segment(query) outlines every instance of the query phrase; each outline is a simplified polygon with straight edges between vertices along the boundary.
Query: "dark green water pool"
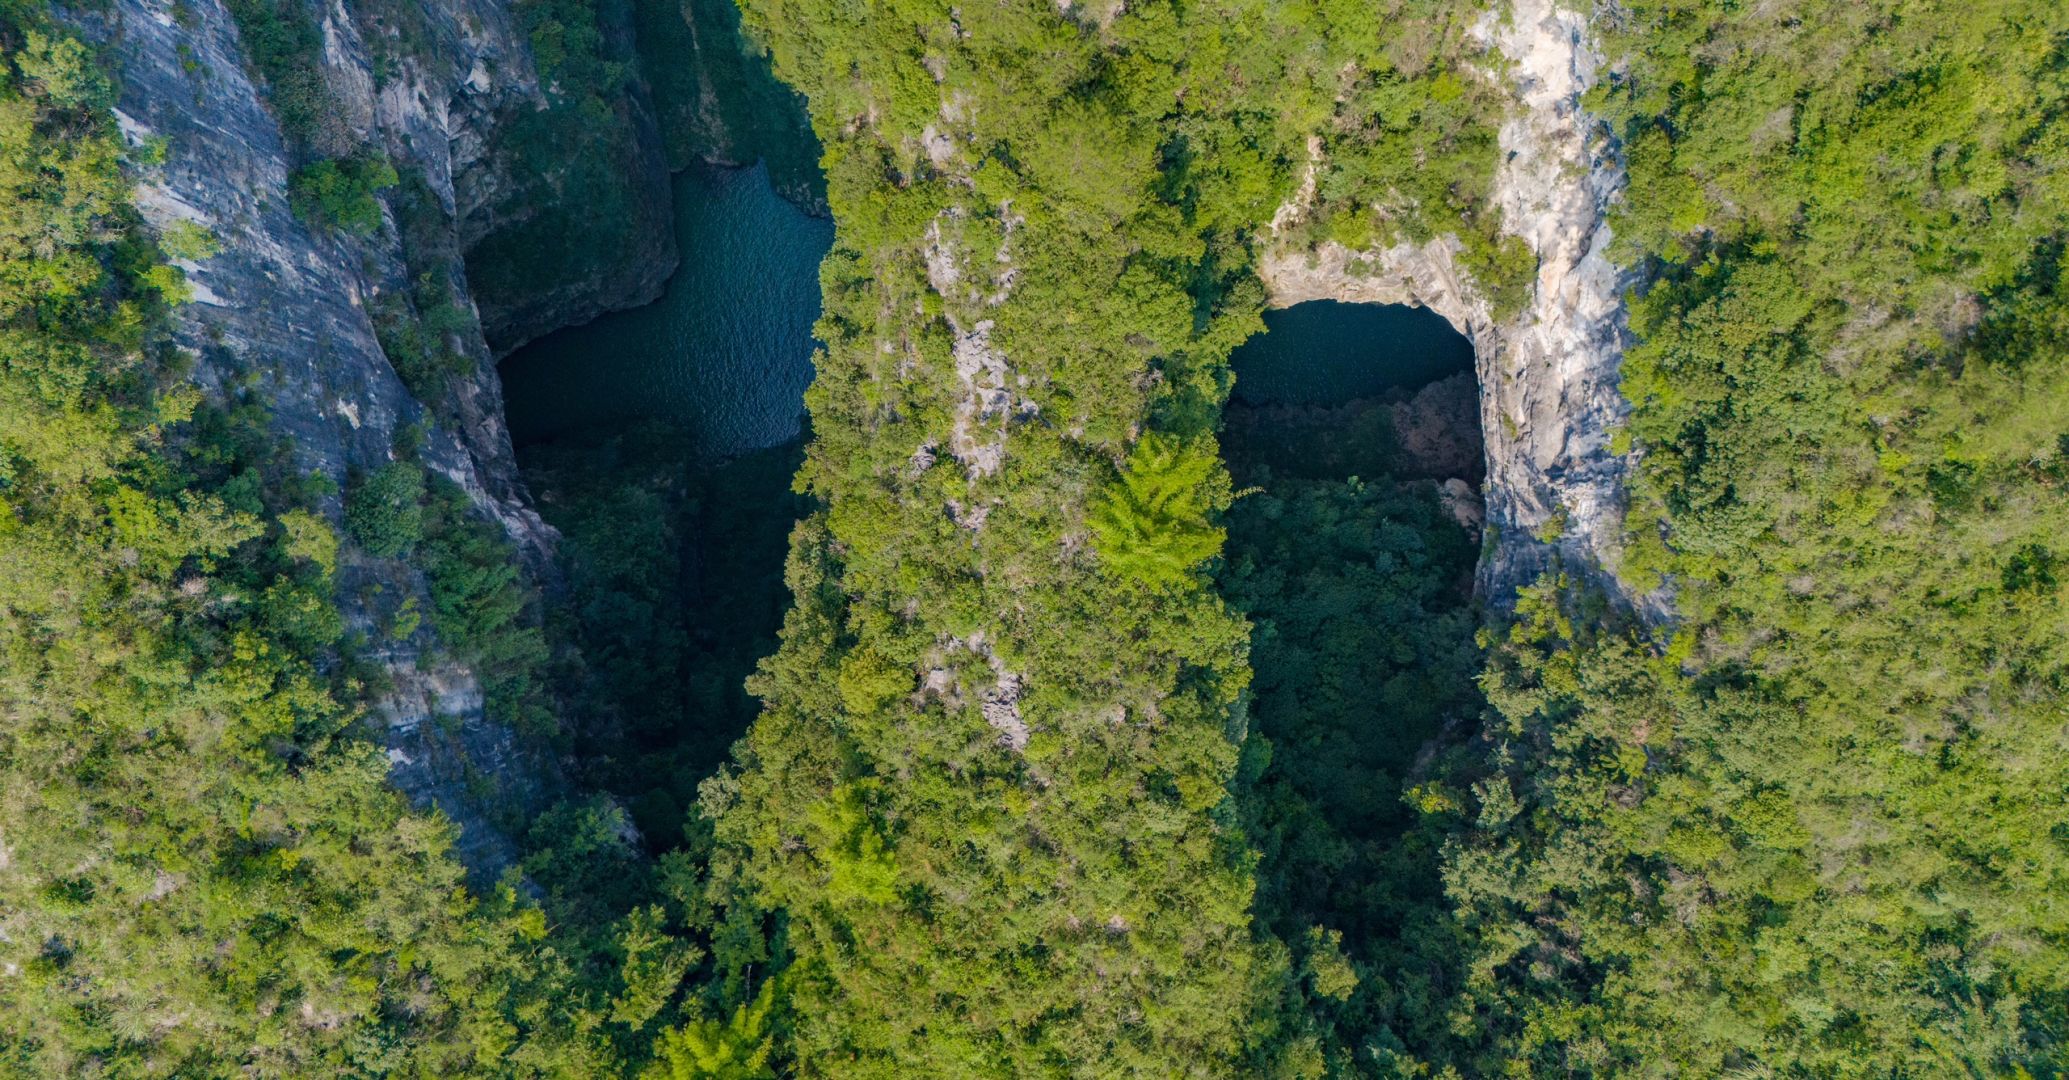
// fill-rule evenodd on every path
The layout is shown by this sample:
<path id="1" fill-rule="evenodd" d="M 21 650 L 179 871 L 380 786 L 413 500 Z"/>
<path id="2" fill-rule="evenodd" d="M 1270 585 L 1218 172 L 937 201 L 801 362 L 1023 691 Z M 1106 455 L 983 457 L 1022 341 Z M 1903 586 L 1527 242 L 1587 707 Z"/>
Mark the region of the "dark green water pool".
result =
<path id="1" fill-rule="evenodd" d="M 696 164 L 675 179 L 676 230 L 683 261 L 659 301 L 551 334 L 511 354 L 500 366 L 512 438 L 521 445 L 582 429 L 621 428 L 643 420 L 662 420 L 688 433 L 700 456 L 719 458 L 784 444 L 800 435 L 803 393 L 811 379 L 812 328 L 820 309 L 818 265 L 833 241 L 832 221 L 807 215 L 773 191 L 764 167 L 725 170 Z"/>
<path id="2" fill-rule="evenodd" d="M 1236 380 L 1233 396 L 1238 402 L 1256 405 L 1324 405 L 1375 397 L 1395 388 L 1412 389 L 1473 367 L 1472 345 L 1441 316 L 1420 307 L 1316 301 L 1264 313 L 1267 331 L 1250 339 L 1231 354 Z"/>

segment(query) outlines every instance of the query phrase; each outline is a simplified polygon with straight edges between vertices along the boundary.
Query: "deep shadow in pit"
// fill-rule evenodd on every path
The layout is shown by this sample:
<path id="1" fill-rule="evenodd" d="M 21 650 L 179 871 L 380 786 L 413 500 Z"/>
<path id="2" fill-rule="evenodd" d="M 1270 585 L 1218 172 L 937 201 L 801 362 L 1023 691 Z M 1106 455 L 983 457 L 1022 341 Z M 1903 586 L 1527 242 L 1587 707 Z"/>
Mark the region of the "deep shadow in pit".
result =
<path id="1" fill-rule="evenodd" d="M 743 684 L 761 659 L 774 651 L 789 596 L 783 577 L 789 531 L 807 507 L 790 488 L 807 438 L 802 395 L 812 376 L 813 325 L 819 311 L 818 267 L 832 241 L 832 225 L 782 198 L 761 166 L 731 169 L 694 165 L 676 178 L 674 223 L 685 260 L 657 301 L 550 334 L 504 359 L 501 371 L 517 458 L 538 510 L 562 535 L 559 552 L 566 596 L 554 606 L 559 687 L 571 716 L 568 767 L 603 815 L 625 814 L 653 855 L 686 842 L 686 816 L 700 782 L 716 770 L 760 709 Z"/>
<path id="2" fill-rule="evenodd" d="M 761 708 L 744 684 L 761 659 L 773 653 L 790 595 L 783 576 L 790 530 L 808 506 L 789 486 L 803 458 L 803 438 L 713 461 L 699 453 L 695 437 L 668 422 L 646 422 L 628 430 L 586 429 L 518 448 L 526 477 L 541 514 L 561 532 L 560 557 L 567 590 L 556 637 L 574 647 L 561 650 L 561 686 L 579 718 L 569 759 L 583 788 L 611 793 L 654 854 L 684 843 L 685 812 L 695 800 L 698 783 L 717 770 Z"/>
<path id="3" fill-rule="evenodd" d="M 1478 490 L 1484 471 L 1471 345 L 1439 317 L 1418 308 L 1319 302 L 1266 314 L 1267 331 L 1235 351 L 1235 394 L 1224 412 L 1223 451 L 1241 496 L 1230 513 L 1221 591 L 1254 622 L 1248 728 L 1238 789 L 1251 837 L 1261 854 L 1256 912 L 1308 971 L 1365 971 L 1354 989 L 1318 973 L 1308 984 L 1344 994 L 1324 1011 L 1340 1018 L 1343 1043 L 1355 1047 L 1386 1025 L 1389 995 L 1434 992 L 1448 977 L 1436 832 L 1419 819 L 1414 790 L 1431 751 L 1447 731 L 1465 730 L 1482 705 L 1475 680 L 1482 664 L 1470 583 L 1480 548 Z"/>

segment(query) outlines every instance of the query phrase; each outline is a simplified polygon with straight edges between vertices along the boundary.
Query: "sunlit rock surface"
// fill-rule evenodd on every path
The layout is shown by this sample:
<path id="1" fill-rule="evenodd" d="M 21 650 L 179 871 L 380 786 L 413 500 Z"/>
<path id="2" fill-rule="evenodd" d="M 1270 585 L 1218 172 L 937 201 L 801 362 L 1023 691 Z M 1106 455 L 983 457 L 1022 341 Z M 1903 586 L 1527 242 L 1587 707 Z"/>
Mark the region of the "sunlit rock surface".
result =
<path id="1" fill-rule="evenodd" d="M 140 173 L 136 204 L 152 226 L 190 220 L 214 232 L 223 250 L 205 261 L 185 263 L 194 299 L 177 312 L 176 339 L 194 357 L 192 379 L 216 396 L 247 386 L 269 407 L 271 424 L 292 446 L 298 468 L 329 477 L 341 493 L 351 473 L 391 461 L 398 431 L 421 422 L 423 464 L 458 484 L 505 529 L 536 572 L 549 573 L 553 533 L 530 508 L 511 451 L 493 359 L 478 327 L 459 334 L 456 345 L 475 360 L 475 373 L 433 410 L 412 397 L 382 352 L 371 311 L 382 296 L 408 296 L 410 280 L 395 222 L 362 239 L 313 229 L 290 211 L 287 182 L 296 161 L 245 62 L 234 21 L 219 0 L 119 0 L 103 9 L 70 15 L 114 59 L 119 83 L 118 121 L 130 143 L 164 139 L 165 162 Z M 508 0 L 448 0 L 422 6 L 432 44 L 377 74 L 362 24 L 343 4 L 322 8 L 323 64 L 336 107 L 312 138 L 326 154 L 367 146 L 384 151 L 399 169 L 420 171 L 447 215 L 453 281 L 466 290 L 460 254 L 486 224 L 471 217 L 500 184 L 484 154 L 499 118 L 538 106 L 540 90 Z M 385 727 L 395 782 L 421 804 L 435 804 L 461 825 L 461 855 L 478 871 L 493 873 L 513 857 L 509 839 L 486 819 L 489 805 L 527 805 L 550 776 L 550 763 L 528 759 L 511 733 L 486 720 L 473 674 L 440 660 L 428 626 L 388 641 L 385 616 L 406 596 L 429 610 L 422 574 L 400 561 L 371 559 L 348 549 L 339 574 L 339 598 L 350 632 L 367 635 L 371 658 L 388 669 L 393 687 L 375 709 Z M 591 283 L 586 298 L 549 298 L 536 307 L 546 317 L 582 317 L 621 303 L 648 283 Z M 653 230 L 669 248 L 664 266 L 637 268 L 642 277 L 664 276 L 673 259 L 672 235 Z M 486 800 L 468 792 L 467 777 L 487 778 L 497 790 Z M 342 529 L 342 496 L 334 492 L 323 508 Z M 665 172 L 656 199 L 666 221 Z"/>
<path id="2" fill-rule="evenodd" d="M 1619 391 L 1619 369 L 1627 338 L 1623 296 L 1635 279 L 1607 257 L 1612 234 L 1606 215 L 1623 190 L 1624 176 L 1613 139 L 1580 105 L 1601 64 L 1583 15 L 1558 8 L 1552 0 L 1514 0 L 1507 13 L 1490 12 L 1474 30 L 1510 63 L 1511 113 L 1498 134 L 1503 157 L 1494 186 L 1505 232 L 1521 237 L 1540 259 L 1535 288 L 1521 312 L 1501 321 L 1460 264 L 1454 237 L 1357 253 L 1332 242 L 1312 251 L 1288 246 L 1269 253 L 1259 268 L 1275 307 L 1315 300 L 1419 304 L 1440 313 L 1474 343 L 1486 453 L 1485 518 L 1491 540 L 1478 571 L 1478 591 L 1496 606 L 1510 603 L 1516 590 L 1556 564 L 1655 618 L 1665 613 L 1664 594 L 1634 595 L 1616 579 L 1623 526 L 1623 485 L 1631 460 L 1611 451 L 1610 438 L 1629 410 Z M 1299 216 L 1298 197 L 1275 220 L 1289 222 Z"/>

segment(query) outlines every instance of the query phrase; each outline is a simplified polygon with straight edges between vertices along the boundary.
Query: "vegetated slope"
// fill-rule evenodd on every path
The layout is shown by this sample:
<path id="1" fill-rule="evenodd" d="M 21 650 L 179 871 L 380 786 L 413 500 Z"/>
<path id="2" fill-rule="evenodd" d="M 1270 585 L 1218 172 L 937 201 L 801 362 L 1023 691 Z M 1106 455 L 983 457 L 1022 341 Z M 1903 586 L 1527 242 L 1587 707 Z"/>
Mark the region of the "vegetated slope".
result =
<path id="1" fill-rule="evenodd" d="M 813 401 L 820 439 L 803 476 L 829 509 L 798 537 L 799 611 L 761 686 L 773 705 L 745 746 L 744 772 L 706 796 L 764 900 L 788 910 L 801 1068 L 864 1073 L 915 1062 L 1214 1072 L 1245 1060 L 1310 1070 L 1409 1069 L 1414 1059 L 1476 1075 L 1671 1071 L 1859 1075 L 2046 1070 L 2057 1060 L 2064 988 L 2061 694 L 2062 275 L 2062 14 L 2042 5 L 1952 9 L 1628 7 L 1608 43 L 1627 66 L 1595 99 L 1629 147 L 1632 181 L 1620 227 L 1656 280 L 1634 312 L 1630 437 L 1647 456 L 1633 496 L 1631 574 L 1669 576 L 1682 606 L 1667 649 L 1554 578 L 1530 593 L 1486 676 L 1496 714 L 1417 797 L 1446 854 L 1446 908 L 1469 962 L 1333 1063 L 1295 1020 L 1251 1021 L 1240 1051 L 1229 1018 L 1270 1015 L 1279 946 L 1235 946 L 1243 871 L 1216 795 L 1228 744 L 1209 735 L 1243 677 L 1239 655 L 1188 572 L 1214 550 L 1218 481 L 1188 459 L 1206 450 L 1224 329 L 1247 319 L 1235 240 L 1288 180 L 1308 84 L 1278 68 L 1269 111 L 1245 112 L 1256 72 L 1282 62 L 1304 9 L 1218 12 L 1226 37 L 1161 8 L 1003 14 L 918 10 L 857 22 L 807 4 L 749 8 L 819 118 L 843 234 L 827 270 L 829 351 Z M 1404 106 L 1454 99 L 1455 88 L 1381 80 Z M 1159 924 L 1183 907 L 1185 932 L 1159 940 Z"/>
<path id="2" fill-rule="evenodd" d="M 463 893 L 448 826 L 410 812 L 386 782 L 386 760 L 358 730 L 363 671 L 337 656 L 343 628 L 331 598 L 340 540 L 315 508 L 317 490 L 265 430 L 262 407 L 241 397 L 209 402 L 179 381 L 184 360 L 168 341 L 164 314 L 190 287 L 162 255 L 208 258 L 206 230 L 148 236 L 131 210 L 108 86 L 87 49 L 51 24 L 39 3 L 0 6 L 0 207 L 0 675 L 0 1068 L 12 1075 L 372 1075 L 468 1072 L 589 1074 L 605 1066 L 586 1024 L 563 1009 L 560 963 L 538 944 L 544 923 L 506 888 L 479 902 Z"/>
<path id="3" fill-rule="evenodd" d="M 1289 945 L 1313 1050 L 1304 1065 L 1354 1076 L 1380 1070 L 1407 1046 L 1425 1046 L 1446 1035 L 1443 1012 L 1431 1007 L 1458 978 L 1459 938 L 1442 895 L 1442 835 L 1421 825 L 1428 742 L 1471 726 L 1484 706 L 1474 683 L 1484 658 L 1475 641 L 1479 621 L 1470 586 L 1480 545 L 1419 466 L 1447 464 L 1444 453 L 1421 458 L 1403 443 L 1386 401 L 1365 400 L 1337 407 L 1232 408 L 1224 444 L 1237 482 L 1255 488 L 1230 509 L 1227 566 L 1216 576 L 1223 593 L 1253 621 L 1251 727 L 1236 785 L 1250 839 L 1259 851 L 1257 920 Z"/>
<path id="4" fill-rule="evenodd" d="M 787 487 L 803 453 L 796 442 L 719 463 L 699 461 L 692 438 L 663 424 L 649 423 L 625 432 L 564 437 L 523 450 L 527 479 L 543 513 L 562 533 L 560 553 L 567 567 L 566 636 L 580 646 L 565 657 L 576 668 L 563 680 L 581 695 L 574 706 L 585 719 L 575 749 L 585 783 L 618 796 L 649 848 L 661 852 L 682 844 L 686 807 L 695 800 L 697 784 L 716 771 L 760 708 L 742 685 L 760 658 L 771 652 L 790 598 L 783 581 L 787 536 L 804 503 Z"/>
<path id="5" fill-rule="evenodd" d="M 455 192 L 469 275 L 488 341 L 499 354 L 562 326 L 584 322 L 604 311 L 652 301 L 679 260 L 669 211 L 668 160 L 634 50 L 627 5 L 589 0 L 504 0 L 511 16 L 526 35 L 540 90 L 535 101 L 518 100 L 505 107 L 486 132 L 485 166 L 462 176 Z M 400 0 L 403 10 L 424 0 Z"/>
<path id="6" fill-rule="evenodd" d="M 1320 1059 L 1288 1005 L 1286 948 L 1251 929 L 1252 859 L 1229 788 L 1244 731 L 1245 631 L 1200 573 L 1223 539 L 1212 519 L 1230 498 L 1214 440 L 1228 348 L 1260 325 L 1245 239 L 1299 183 L 1309 132 L 1329 123 L 1347 146 L 1343 197 L 1392 195 L 1404 228 L 1454 228 L 1493 170 L 1489 87 L 1457 76 L 1461 26 L 1429 5 L 1405 6 L 1393 24 L 1370 13 L 1272 4 L 848 7 L 771 1 L 747 6 L 747 23 L 811 103 L 839 233 L 823 272 L 827 302 L 803 486 L 824 504 L 795 534 L 790 575 L 796 598 L 780 650 L 753 684 L 768 707 L 740 748 L 739 768 L 705 785 L 699 810 L 716 819 L 715 880 L 734 893 L 734 911 L 772 907 L 778 1000 L 800 1075 L 1222 1075 Z M 1471 242 L 1498 248 L 1484 219 Z"/>
<path id="7" fill-rule="evenodd" d="M 1596 98 L 1627 146 L 1632 183 L 1618 229 L 1655 279 L 1635 308 L 1624 382 L 1643 463 L 1632 491 L 1632 573 L 1668 575 L 1683 619 L 1663 656 L 1550 587 L 1528 602 L 1486 680 L 1501 717 L 1487 734 L 1491 766 L 1463 764 L 1450 891 L 1479 946 L 1458 1015 L 1474 1029 L 1467 1071 L 1486 1075 L 2052 1076 L 2064 1067 L 2069 1003 L 2069 747 L 2063 740 L 2069 553 L 2069 308 L 2062 249 L 2069 232 L 2069 13 L 2058 4 L 1640 3 L 1622 5 L 1608 45 L 1624 69 Z"/>
<path id="8" fill-rule="evenodd" d="M 646 860 L 607 801 L 574 800 L 528 821 L 545 792 L 494 725 L 519 725 L 542 744 L 575 730 L 553 689 L 537 603 L 505 532 L 521 505 L 493 524 L 455 483 L 509 450 L 497 422 L 493 377 L 475 381 L 487 351 L 463 302 L 453 230 L 425 173 L 387 168 L 376 136 L 393 137 L 430 176 L 480 128 L 454 131 L 454 147 L 353 124 L 342 90 L 420 62 L 433 76 L 402 110 L 408 122 L 453 88 L 438 81 L 440 30 L 485 34 L 476 13 L 374 1 L 332 11 L 258 2 L 181 7 L 165 25 L 143 4 L 65 13 L 110 44 L 105 57 L 67 38 L 39 4 L 0 4 L 5 91 L 7 346 L 0 358 L 0 717 L 0 1071 L 9 1075 L 140 1074 L 603 1076 L 637 1073 L 698 952 L 679 924 L 697 917 L 697 859 Z M 469 828 L 410 813 L 394 784 L 423 797 L 427 778 Z M 456 857 L 473 847 L 476 870 L 518 859 L 525 879 L 464 881 Z M 322 50 L 326 32 L 350 35 L 356 18 L 374 56 Z M 123 60 L 127 117 L 118 129 L 107 73 Z M 595 21 L 583 4 L 527 13 Z M 233 66 L 248 60 L 267 94 L 263 102 Z M 129 210 L 133 183 L 159 233 Z M 383 726 L 411 731 L 382 754 Z M 330 285 L 314 311 L 309 281 Z"/>

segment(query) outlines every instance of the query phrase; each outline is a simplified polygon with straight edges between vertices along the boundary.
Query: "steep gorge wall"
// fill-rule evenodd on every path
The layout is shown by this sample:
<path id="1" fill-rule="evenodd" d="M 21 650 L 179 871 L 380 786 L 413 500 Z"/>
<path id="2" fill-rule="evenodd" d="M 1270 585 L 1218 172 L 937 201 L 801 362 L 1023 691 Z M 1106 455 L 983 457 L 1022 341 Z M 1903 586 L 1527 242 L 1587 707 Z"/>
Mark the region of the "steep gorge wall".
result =
<path id="1" fill-rule="evenodd" d="M 391 461 L 399 432 L 421 424 L 421 462 L 464 488 L 479 509 L 500 523 L 535 573 L 549 575 L 555 535 L 531 509 L 512 455 L 487 331 L 520 337 L 650 297 L 675 265 L 665 173 L 653 139 L 643 152 L 657 167 L 632 173 L 655 250 L 614 253 L 626 267 L 617 277 L 560 282 L 549 295 L 509 301 L 528 321 L 498 325 L 493 312 L 447 340 L 474 362 L 439 401 L 418 401 L 394 371 L 378 338 L 374 308 L 410 296 L 411 262 L 394 217 L 366 238 L 313 228 L 291 212 L 287 186 L 297 158 L 247 65 L 235 21 L 221 0 L 120 0 L 104 8 L 70 13 L 81 32 L 102 45 L 119 81 L 118 123 L 131 143 L 164 140 L 164 162 L 140 175 L 136 203 L 153 227 L 191 220 L 217 236 L 221 252 L 184 265 L 194 296 L 178 313 L 175 341 L 193 356 L 193 380 L 218 398 L 246 388 L 269 408 L 272 428 L 292 445 L 296 468 L 328 477 L 341 493 L 350 475 Z M 324 119 L 329 138 L 382 149 L 401 171 L 420 173 L 446 218 L 447 242 L 435 246 L 463 304 L 471 291 L 461 254 L 493 235 L 523 198 L 542 198 L 536 179 L 513 178 L 496 152 L 502 125 L 546 106 L 529 48 L 508 0 L 414 0 L 361 6 L 406 15 L 416 48 L 397 49 L 391 22 L 333 1 L 321 8 L 322 64 L 336 114 Z M 402 561 L 375 559 L 347 548 L 339 573 L 339 601 L 350 632 L 365 636 L 363 656 L 384 666 L 393 684 L 379 702 L 396 784 L 420 802 L 435 803 L 461 825 L 461 853 L 471 866 L 492 872 L 514 856 L 508 837 L 489 820 L 493 809 L 535 802 L 554 767 L 486 716 L 474 673 L 444 658 L 428 626 L 391 641 L 386 618 L 405 596 L 430 609 L 423 574 Z M 342 495 L 333 493 L 324 508 L 342 530 Z M 497 789 L 486 799 L 468 783 L 485 778 Z"/>
<path id="2" fill-rule="evenodd" d="M 538 71 L 522 33 L 487 57 L 470 51 L 465 32 L 451 40 L 441 37 L 415 50 L 416 101 L 451 101 L 461 112 L 449 129 L 454 164 L 451 201 L 486 341 L 499 357 L 550 331 L 657 299 L 679 262 L 672 220 L 669 154 L 641 66 L 632 22 L 624 4 L 597 4 L 598 53 Z M 512 0 L 469 0 L 479 9 L 458 19 L 461 26 L 520 28 Z M 441 21 L 453 18 L 449 8 L 422 0 L 381 0 Z"/>
<path id="3" fill-rule="evenodd" d="M 1652 617 L 1665 613 L 1664 595 L 1634 595 L 1616 579 L 1623 525 L 1623 484 L 1631 460 L 1612 449 L 1612 436 L 1629 409 L 1619 390 L 1619 370 L 1627 335 L 1623 296 L 1636 279 L 1609 259 L 1609 211 L 1623 190 L 1624 176 L 1614 141 L 1580 106 L 1601 65 L 1585 16 L 1549 0 L 1516 0 L 1479 21 L 1475 34 L 1508 64 L 1489 76 L 1506 81 L 1514 99 L 1498 136 L 1503 156 L 1494 183 L 1505 232 L 1522 238 L 1538 259 L 1538 275 L 1525 306 L 1502 318 L 1460 263 L 1460 243 L 1453 237 L 1357 252 L 1330 241 L 1313 250 L 1284 247 L 1262 258 L 1259 268 L 1274 307 L 1318 299 L 1423 305 L 1447 318 L 1474 345 L 1487 466 L 1486 521 L 1490 542 L 1479 567 L 1477 589 L 1490 602 L 1505 606 L 1517 590 L 1557 564 Z M 1300 213 L 1298 201 L 1281 212 L 1282 221 Z"/>

